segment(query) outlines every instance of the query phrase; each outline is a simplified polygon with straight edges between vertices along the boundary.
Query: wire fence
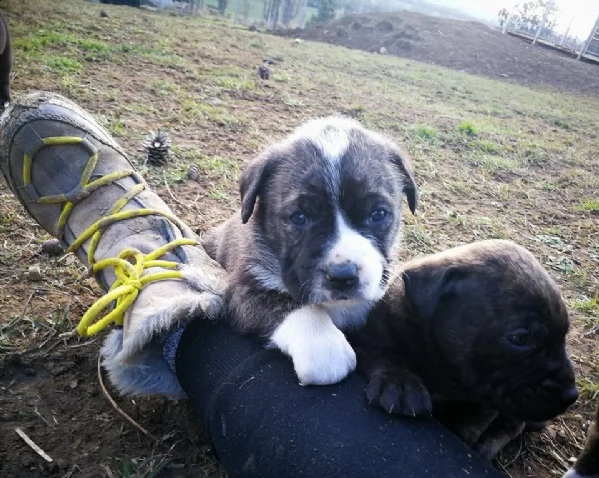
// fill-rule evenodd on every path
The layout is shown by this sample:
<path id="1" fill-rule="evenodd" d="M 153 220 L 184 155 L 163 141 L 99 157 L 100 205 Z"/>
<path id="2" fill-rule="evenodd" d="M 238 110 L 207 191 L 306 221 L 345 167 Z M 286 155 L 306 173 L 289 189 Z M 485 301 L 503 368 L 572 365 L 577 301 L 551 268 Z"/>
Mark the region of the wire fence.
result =
<path id="1" fill-rule="evenodd" d="M 579 57 L 584 56 L 599 60 L 599 2 L 572 2 L 568 0 L 554 0 L 544 1 L 540 0 L 533 9 L 530 1 L 517 3 L 510 12 L 504 16 L 503 32 L 523 38 L 532 42 L 547 46 L 570 53 Z"/>

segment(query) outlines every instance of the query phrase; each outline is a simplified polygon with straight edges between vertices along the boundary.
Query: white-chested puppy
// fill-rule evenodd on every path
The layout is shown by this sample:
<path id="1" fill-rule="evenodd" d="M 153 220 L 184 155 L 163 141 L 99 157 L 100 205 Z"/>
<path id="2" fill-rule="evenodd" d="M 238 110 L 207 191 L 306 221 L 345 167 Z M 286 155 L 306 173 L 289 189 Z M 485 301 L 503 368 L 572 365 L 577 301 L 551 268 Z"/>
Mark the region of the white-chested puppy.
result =
<path id="1" fill-rule="evenodd" d="M 405 192 L 412 213 L 416 208 L 417 192 L 412 170 L 407 157 L 392 141 L 363 127 L 355 121 L 340 117 L 328 117 L 307 122 L 286 139 L 265 149 L 243 172 L 240 183 L 242 211 L 208 233 L 202 241 L 206 251 L 230 273 L 230 284 L 225 300 L 234 328 L 243 333 L 256 334 L 269 339 L 269 343 L 290 356 L 301 384 L 329 384 L 338 382 L 356 368 L 355 354 L 341 330 L 363 325 L 370 309 L 384 295 L 394 266 L 402 216 L 401 201 Z"/>

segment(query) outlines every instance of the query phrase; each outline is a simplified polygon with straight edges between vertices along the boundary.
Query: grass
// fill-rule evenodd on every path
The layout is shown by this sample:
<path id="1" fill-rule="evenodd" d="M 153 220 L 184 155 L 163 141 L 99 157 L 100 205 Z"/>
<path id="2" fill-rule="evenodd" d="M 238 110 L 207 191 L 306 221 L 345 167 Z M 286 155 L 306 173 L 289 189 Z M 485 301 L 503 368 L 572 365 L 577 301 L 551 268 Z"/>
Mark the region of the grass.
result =
<path id="1" fill-rule="evenodd" d="M 459 124 L 457 128 L 459 133 L 466 136 L 472 136 L 476 135 L 478 130 L 474 123 L 470 121 L 464 121 Z"/>
<path id="2" fill-rule="evenodd" d="M 599 212 L 599 199 L 585 199 L 580 201 L 579 209 L 583 211 L 594 212 Z"/>
<path id="3" fill-rule="evenodd" d="M 78 102 L 114 135 L 152 187 L 187 224 L 201 233 L 233 212 L 239 204 L 238 173 L 272 139 L 281 137 L 309 117 L 341 112 L 395 139 L 410 154 L 421 191 L 417 215 L 405 214 L 403 258 L 407 259 L 476 240 L 501 237 L 515 240 L 530 249 L 562 287 L 572 314 L 574 362 L 587 398 L 595 393 L 598 354 L 595 337 L 585 335 L 599 325 L 596 297 L 599 289 L 599 239 L 596 146 L 599 104 L 597 97 L 517 85 L 393 57 L 276 37 L 230 27 L 230 20 L 183 17 L 72 0 L 58 2 L 3 0 L 13 32 L 16 77 L 13 86 L 16 94 L 35 89 L 56 91 Z M 39 346 L 52 332 L 70 329 L 100 292 L 91 281 L 76 282 L 82 271 L 77 262 L 69 264 L 39 255 L 39 241 L 44 235 L 5 188 L 0 205 L 0 306 L 12 313 L 0 321 L 0 346 L 18 350 Z M 121 459 L 109 465 L 115 477 L 151 473 L 162 464 L 145 443 L 124 432 L 110 452 Z M 143 167 L 141 143 L 148 131 L 166 130 L 173 141 L 171 161 L 166 167 Z M 271 81 L 259 81 L 255 69 L 267 57 L 278 58 Z M 45 275 L 43 283 L 33 286 L 22 279 L 30 264 L 38 264 Z M 97 475 L 108 458 L 94 454 L 92 443 L 88 451 Z M 571 413 L 590 419 L 593 407 L 582 404 Z M 198 183 L 189 181 L 186 174 L 193 165 L 201 171 Z M 93 415 L 113 414 L 101 399 Z M 17 322 L 32 289 L 40 290 Z M 98 357 L 92 348 L 79 350 L 88 361 Z M 574 456 L 575 448 L 559 445 L 562 456 Z M 582 429 L 574 427 L 575 443 L 580 443 Z M 106 9 L 110 18 L 100 20 L 99 9 Z M 71 417 L 57 416 L 58 423 L 71 423 Z M 145 405 L 127 401 L 134 411 Z M 139 447 L 121 452 L 122 444 Z M 255 1 L 250 10 L 260 16 Z M 159 418 L 148 420 L 160 428 Z"/>

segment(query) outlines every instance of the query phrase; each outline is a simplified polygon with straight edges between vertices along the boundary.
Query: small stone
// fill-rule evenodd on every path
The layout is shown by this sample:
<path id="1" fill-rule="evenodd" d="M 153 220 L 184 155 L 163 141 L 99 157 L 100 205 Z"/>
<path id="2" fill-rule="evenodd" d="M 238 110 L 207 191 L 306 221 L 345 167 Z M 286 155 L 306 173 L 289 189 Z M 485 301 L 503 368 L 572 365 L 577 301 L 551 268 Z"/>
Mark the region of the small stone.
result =
<path id="1" fill-rule="evenodd" d="M 100 12 L 100 16 L 103 18 L 108 18 L 109 15 L 108 14 L 105 10 L 101 10 Z"/>
<path id="2" fill-rule="evenodd" d="M 253 32 L 257 31 L 257 28 L 255 24 L 251 24 L 248 28 L 249 31 Z"/>
<path id="3" fill-rule="evenodd" d="M 385 55 L 389 52 L 388 51 L 384 46 L 380 48 L 379 52 L 381 55 Z"/>
<path id="4" fill-rule="evenodd" d="M 73 389 L 77 387 L 78 383 L 78 381 L 76 380 L 72 380 L 74 381 L 71 381 L 69 385 L 71 389 Z"/>
<path id="5" fill-rule="evenodd" d="M 61 255 L 64 251 L 63 247 L 58 239 L 51 239 L 44 242 L 41 247 L 43 253 L 47 254 L 51 256 L 57 256 Z"/>
<path id="6" fill-rule="evenodd" d="M 33 281 L 41 281 L 43 278 L 41 271 L 39 267 L 40 266 L 34 265 L 36 266 L 30 266 L 27 275 L 28 280 Z"/>
<path id="7" fill-rule="evenodd" d="M 510 76 L 507 74 L 500 74 L 500 76 L 504 78 L 508 78 Z"/>
<path id="8" fill-rule="evenodd" d="M 24 374 L 30 376 L 35 376 L 36 374 L 36 373 L 35 369 L 31 368 L 25 368 L 23 371 Z"/>

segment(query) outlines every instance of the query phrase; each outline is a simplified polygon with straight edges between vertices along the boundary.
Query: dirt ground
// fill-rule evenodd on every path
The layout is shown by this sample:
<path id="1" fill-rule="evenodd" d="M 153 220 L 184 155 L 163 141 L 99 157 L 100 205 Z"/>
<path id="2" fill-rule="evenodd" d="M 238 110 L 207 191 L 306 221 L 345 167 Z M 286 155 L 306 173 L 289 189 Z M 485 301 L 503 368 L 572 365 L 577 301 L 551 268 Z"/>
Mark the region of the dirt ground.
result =
<path id="1" fill-rule="evenodd" d="M 307 117 L 341 112 L 393 137 L 412 154 L 421 195 L 418 214 L 405 216 L 405 258 L 411 258 L 481 238 L 513 238 L 533 251 L 562 288 L 573 318 L 568 347 L 578 376 L 581 399 L 567 414 L 553 421 L 547 430 L 516 440 L 495 464 L 513 478 L 558 478 L 581 449 L 599 390 L 599 306 L 599 207 L 596 152 L 599 98 L 581 95 L 582 71 L 596 79 L 599 69 L 558 56 L 554 61 L 564 70 L 534 77 L 535 85 L 553 77 L 552 88 L 532 87 L 532 68 L 548 55 L 511 38 L 503 37 L 505 57 L 517 57 L 531 69 L 520 79 L 494 48 L 474 44 L 480 63 L 454 58 L 453 69 L 471 69 L 500 81 L 398 58 L 371 54 L 235 28 L 217 21 L 169 15 L 72 0 L 58 2 L 7 0 L 1 2 L 13 32 L 15 57 L 14 94 L 40 89 L 59 92 L 88 109 L 118 139 L 149 183 L 188 225 L 201 233 L 229 215 L 238 206 L 237 183 L 240 168 L 270 140 L 281 137 Z M 93 281 L 80 278 L 84 268 L 72 257 L 51 257 L 40 250 L 48 236 L 25 213 L 4 182 L 0 181 L 0 385 L 0 477 L 221 477 L 224 473 L 195 424 L 186 402 L 119 397 L 106 385 L 117 404 L 159 441 L 141 433 L 119 415 L 98 384 L 97 351 L 103 339 L 61 338 L 101 293 Z M 171 134 L 174 156 L 165 168 L 144 167 L 140 144 L 147 133 L 161 128 Z M 431 41 L 424 59 L 443 66 L 460 52 Z M 46 464 L 14 431 L 19 427 L 55 461 Z M 264 58 L 275 58 L 271 81 L 260 81 L 255 71 Z M 29 266 L 40 266 L 43 280 L 34 282 L 25 278 Z M 199 181 L 190 181 L 185 175 L 192 164 L 200 169 Z M 351 38 L 352 19 L 343 23 Z M 427 38 L 423 26 L 414 38 Z M 476 32 L 484 27 L 466 23 Z M 109 16 L 100 17 L 101 7 Z"/>
<path id="2" fill-rule="evenodd" d="M 471 73 L 532 85 L 538 84 L 551 86 L 557 89 L 593 93 L 599 93 L 599 79 L 597 75 L 597 65 L 585 63 L 563 53 L 533 45 L 520 39 L 505 35 L 481 23 L 431 17 L 418 13 L 404 11 L 400 13 L 357 15 L 348 15 L 330 23 L 318 24 L 310 28 L 278 31 L 280 35 L 307 40 L 323 42 L 378 53 L 384 46 L 389 54 Z"/>

